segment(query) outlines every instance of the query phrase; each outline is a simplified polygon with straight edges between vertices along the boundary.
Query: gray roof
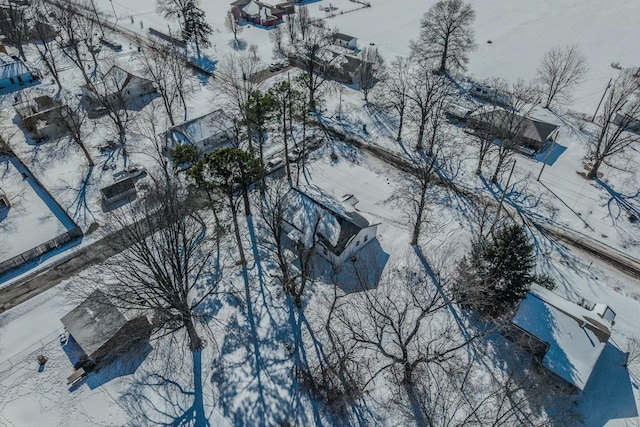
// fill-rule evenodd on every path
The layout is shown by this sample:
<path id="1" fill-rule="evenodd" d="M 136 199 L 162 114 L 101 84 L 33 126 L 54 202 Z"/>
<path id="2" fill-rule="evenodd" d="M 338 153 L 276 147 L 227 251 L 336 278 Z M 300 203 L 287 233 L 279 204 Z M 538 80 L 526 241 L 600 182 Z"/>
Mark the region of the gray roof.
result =
<path id="1" fill-rule="evenodd" d="M 95 352 L 108 341 L 127 323 L 127 319 L 112 303 L 104 293 L 99 290 L 95 290 L 90 294 L 86 300 L 70 312 L 60 319 L 67 330 L 87 355 L 91 355 Z"/>
<path id="2" fill-rule="evenodd" d="M 543 143 L 548 140 L 551 135 L 558 127 L 557 125 L 536 120 L 523 116 L 518 115 L 501 109 L 494 109 L 496 110 L 481 112 L 473 115 L 472 118 L 478 122 L 487 124 L 504 131 L 516 131 L 521 132 L 521 136 L 527 139 Z"/>
<path id="3" fill-rule="evenodd" d="M 117 195 L 122 194 L 135 188 L 135 185 L 132 177 L 127 177 L 129 178 L 124 179 L 106 187 L 105 187 L 100 190 L 105 198 L 109 199 Z"/>
<path id="4" fill-rule="evenodd" d="M 355 39 L 356 39 L 356 37 L 350 36 L 343 33 L 339 33 L 339 32 L 333 35 L 334 38 L 337 39 L 343 40 L 347 42 L 349 42 Z"/>

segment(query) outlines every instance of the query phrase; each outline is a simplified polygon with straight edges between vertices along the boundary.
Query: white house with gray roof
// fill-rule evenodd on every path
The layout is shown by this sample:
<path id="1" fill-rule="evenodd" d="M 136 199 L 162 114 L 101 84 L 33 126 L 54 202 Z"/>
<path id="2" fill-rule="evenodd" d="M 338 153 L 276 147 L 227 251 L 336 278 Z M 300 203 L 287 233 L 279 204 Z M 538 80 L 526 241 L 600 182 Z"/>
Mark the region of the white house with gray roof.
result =
<path id="1" fill-rule="evenodd" d="M 377 228 L 379 224 L 371 221 L 356 209 L 357 199 L 351 195 L 345 196 L 341 202 L 322 194 L 310 194 L 294 187 L 287 195 L 284 217 L 285 225 L 285 231 L 290 239 L 308 248 L 315 247 L 316 252 L 337 267 L 346 261 L 353 258 L 358 251 L 377 238 Z"/>

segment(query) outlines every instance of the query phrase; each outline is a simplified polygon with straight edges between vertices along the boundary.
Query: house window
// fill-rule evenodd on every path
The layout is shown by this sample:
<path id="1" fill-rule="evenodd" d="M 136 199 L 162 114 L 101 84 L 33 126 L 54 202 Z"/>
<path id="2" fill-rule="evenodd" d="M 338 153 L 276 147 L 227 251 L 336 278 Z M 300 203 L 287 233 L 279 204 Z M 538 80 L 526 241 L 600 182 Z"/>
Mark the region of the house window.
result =
<path id="1" fill-rule="evenodd" d="M 356 243 L 356 247 L 358 247 L 360 245 L 360 241 L 357 241 Z"/>
<path id="2" fill-rule="evenodd" d="M 327 248 L 324 248 L 323 250 L 323 254 L 326 256 L 328 256 L 328 252 Z"/>
<path id="3" fill-rule="evenodd" d="M 22 80 L 21 76 L 17 76 L 18 82 L 21 84 L 23 84 L 23 78 Z"/>
<path id="4" fill-rule="evenodd" d="M 9 79 L 11 84 L 14 84 L 15 82 L 13 77 L 12 77 Z"/>
<path id="5" fill-rule="evenodd" d="M 364 242 L 368 241 L 368 235 L 365 235 L 364 238 Z"/>

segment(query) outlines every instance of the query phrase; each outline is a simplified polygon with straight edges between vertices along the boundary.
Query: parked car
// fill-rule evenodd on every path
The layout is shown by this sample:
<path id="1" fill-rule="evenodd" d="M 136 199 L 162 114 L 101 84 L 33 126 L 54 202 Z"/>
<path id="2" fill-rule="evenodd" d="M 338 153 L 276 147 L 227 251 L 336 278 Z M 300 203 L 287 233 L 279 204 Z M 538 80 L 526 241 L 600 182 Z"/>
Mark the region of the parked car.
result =
<path id="1" fill-rule="evenodd" d="M 288 156 L 289 161 L 294 162 L 298 161 L 302 156 L 303 151 L 302 147 L 298 146 L 297 146 L 293 148 L 293 149 L 289 151 Z"/>
<path id="2" fill-rule="evenodd" d="M 284 162 L 282 158 L 276 158 L 269 160 L 265 165 L 265 169 L 266 173 L 270 173 L 282 167 Z"/>
<path id="3" fill-rule="evenodd" d="M 119 181 L 130 177 L 134 179 L 146 174 L 146 168 L 139 165 L 129 165 L 126 169 L 114 173 L 113 176 L 114 181 Z"/>

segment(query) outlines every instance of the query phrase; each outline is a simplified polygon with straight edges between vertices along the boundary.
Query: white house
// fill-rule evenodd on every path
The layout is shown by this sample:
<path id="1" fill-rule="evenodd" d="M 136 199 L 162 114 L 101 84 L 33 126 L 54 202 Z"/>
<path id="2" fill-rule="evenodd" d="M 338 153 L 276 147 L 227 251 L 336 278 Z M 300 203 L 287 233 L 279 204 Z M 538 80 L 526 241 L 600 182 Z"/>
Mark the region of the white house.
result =
<path id="1" fill-rule="evenodd" d="M 30 68 L 23 62 L 19 59 L 0 52 L 0 90 L 7 88 L 13 87 L 17 88 L 25 84 L 31 83 L 35 80 L 37 80 L 37 76 L 33 74 Z"/>
<path id="2" fill-rule="evenodd" d="M 174 145 L 183 144 L 191 144 L 197 146 L 203 154 L 214 151 L 225 146 L 230 146 L 235 139 L 234 124 L 231 118 L 221 109 L 220 109 L 199 117 L 198 117 L 170 128 L 165 135 L 167 153 Z"/>
<path id="3" fill-rule="evenodd" d="M 347 35 L 342 33 L 335 33 L 333 36 L 334 44 L 343 47 L 354 50 L 357 49 L 357 38 L 352 36 Z"/>
<path id="4" fill-rule="evenodd" d="M 83 99 L 90 107 L 95 108 L 104 107 L 105 103 L 125 104 L 119 107 L 124 108 L 128 102 L 132 101 L 142 96 L 156 92 L 155 88 L 152 81 L 142 77 L 137 76 L 115 65 L 114 64 L 104 76 L 103 80 L 86 84 L 81 87 Z"/>
<path id="5" fill-rule="evenodd" d="M 579 390 L 584 389 L 595 366 L 610 337 L 616 314 L 606 304 L 596 304 L 589 309 L 565 299 L 545 288 L 534 285 L 520 304 L 517 312 L 507 333 L 509 338 L 522 345 L 534 354 L 546 369 Z"/>
<path id="6" fill-rule="evenodd" d="M 315 245 L 315 251 L 335 266 L 339 266 L 345 261 L 353 258 L 357 252 L 370 242 L 376 240 L 378 223 L 373 223 L 355 209 L 356 199 L 352 196 L 346 196 L 342 203 L 321 194 L 310 195 L 294 187 L 287 195 L 287 208 L 285 214 L 285 231 L 290 239 L 309 248 Z"/>

